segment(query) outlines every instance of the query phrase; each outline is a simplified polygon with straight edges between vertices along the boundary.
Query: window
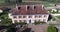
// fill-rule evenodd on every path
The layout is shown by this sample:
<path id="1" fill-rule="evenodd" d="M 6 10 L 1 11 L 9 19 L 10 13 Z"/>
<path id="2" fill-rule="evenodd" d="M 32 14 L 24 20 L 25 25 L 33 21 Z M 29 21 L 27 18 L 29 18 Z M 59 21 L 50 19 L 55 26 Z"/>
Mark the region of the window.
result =
<path id="1" fill-rule="evenodd" d="M 13 18 L 17 18 L 17 16 L 13 16 Z"/>
<path id="2" fill-rule="evenodd" d="M 46 17 L 46 15 L 43 16 Z"/>
<path id="3" fill-rule="evenodd" d="M 23 16 L 23 18 L 26 18 L 26 16 Z"/>
<path id="4" fill-rule="evenodd" d="M 17 17 L 20 18 L 22 18 L 22 16 Z"/>
<path id="5" fill-rule="evenodd" d="M 37 16 L 34 17 L 37 18 Z"/>
<path id="6" fill-rule="evenodd" d="M 19 20 L 19 22 L 22 22 L 22 20 Z"/>
<path id="7" fill-rule="evenodd" d="M 25 19 L 24 22 L 26 21 Z"/>
<path id="8" fill-rule="evenodd" d="M 28 5 L 27 7 L 28 11 L 30 7 Z"/>
<path id="9" fill-rule="evenodd" d="M 26 20 L 23 21 L 26 22 Z"/>
<path id="10" fill-rule="evenodd" d="M 41 17 L 40 15 L 39 18 Z"/>
<path id="11" fill-rule="evenodd" d="M 32 16 L 29 16 L 29 18 L 32 18 Z"/>
<path id="12" fill-rule="evenodd" d="M 34 6 L 34 10 L 36 7 L 37 6 Z"/>
<path id="13" fill-rule="evenodd" d="M 15 23 L 17 23 L 17 20 L 14 20 Z"/>
<path id="14" fill-rule="evenodd" d="M 21 7 L 18 7 L 18 9 L 21 9 Z"/>

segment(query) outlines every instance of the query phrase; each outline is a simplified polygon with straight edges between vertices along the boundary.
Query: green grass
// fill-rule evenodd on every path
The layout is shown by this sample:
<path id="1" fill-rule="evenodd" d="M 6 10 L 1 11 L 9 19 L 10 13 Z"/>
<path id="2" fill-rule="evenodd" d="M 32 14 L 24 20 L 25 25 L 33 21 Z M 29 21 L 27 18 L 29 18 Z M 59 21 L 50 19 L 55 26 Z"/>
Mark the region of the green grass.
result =
<path id="1" fill-rule="evenodd" d="M 54 6 L 49 4 L 51 3 L 44 3 L 46 4 L 42 4 L 46 7 L 51 7 Z"/>
<path id="2" fill-rule="evenodd" d="M 60 16 L 55 16 L 59 19 L 60 19 Z"/>
<path id="3" fill-rule="evenodd" d="M 0 0 L 0 3 L 4 3 L 5 0 Z"/>
<path id="4" fill-rule="evenodd" d="M 49 27 L 48 25 L 47 32 L 56 32 L 56 28 L 54 26 L 50 25 Z"/>

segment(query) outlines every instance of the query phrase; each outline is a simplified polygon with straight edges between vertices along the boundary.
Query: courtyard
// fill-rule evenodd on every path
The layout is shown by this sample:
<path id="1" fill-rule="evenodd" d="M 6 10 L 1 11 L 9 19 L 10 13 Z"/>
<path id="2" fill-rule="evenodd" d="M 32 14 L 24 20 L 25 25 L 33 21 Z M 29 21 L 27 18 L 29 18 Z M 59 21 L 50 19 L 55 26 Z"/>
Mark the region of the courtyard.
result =
<path id="1" fill-rule="evenodd" d="M 46 24 L 40 24 L 42 25 L 38 24 L 40 25 L 29 24 L 28 27 L 29 29 L 30 27 L 32 31 L 37 32 L 46 32 L 46 28 L 49 26 Z"/>

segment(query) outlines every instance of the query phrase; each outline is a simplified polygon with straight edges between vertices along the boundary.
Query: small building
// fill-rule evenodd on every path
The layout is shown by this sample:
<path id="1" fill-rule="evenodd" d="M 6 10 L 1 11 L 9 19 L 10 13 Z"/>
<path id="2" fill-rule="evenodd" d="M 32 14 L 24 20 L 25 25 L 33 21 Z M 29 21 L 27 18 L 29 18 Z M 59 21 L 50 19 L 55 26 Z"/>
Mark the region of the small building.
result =
<path id="1" fill-rule="evenodd" d="M 30 23 L 34 23 L 35 21 L 38 22 L 38 21 L 42 22 L 46 22 L 47 24 L 49 15 L 48 13 L 45 9 L 43 5 L 20 5 L 18 6 L 17 4 L 15 8 L 11 8 L 11 10 L 9 12 L 9 18 L 13 19 L 12 20 L 12 23 L 21 22 Z"/>
<path id="2" fill-rule="evenodd" d="M 56 8 L 58 9 L 52 9 L 51 13 L 52 12 L 56 12 L 60 13 L 60 8 Z"/>
<path id="3" fill-rule="evenodd" d="M 52 9 L 51 13 L 52 12 L 57 12 L 57 9 Z"/>
<path id="4" fill-rule="evenodd" d="M 3 13 L 3 10 L 0 9 L 0 13 Z"/>

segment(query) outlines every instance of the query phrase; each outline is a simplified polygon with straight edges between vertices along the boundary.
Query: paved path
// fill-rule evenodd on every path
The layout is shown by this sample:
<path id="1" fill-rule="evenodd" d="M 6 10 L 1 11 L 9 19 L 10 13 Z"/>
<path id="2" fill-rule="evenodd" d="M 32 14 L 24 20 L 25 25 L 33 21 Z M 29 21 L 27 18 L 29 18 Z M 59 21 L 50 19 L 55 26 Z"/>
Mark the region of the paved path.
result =
<path id="1" fill-rule="evenodd" d="M 30 28 L 33 28 L 31 29 L 35 32 L 46 32 L 46 29 L 48 25 L 47 24 L 45 25 L 40 24 L 42 25 L 31 25 L 33 24 L 27 26 Z"/>
<path id="2" fill-rule="evenodd" d="M 58 32 L 60 32 L 60 25 L 55 25 L 58 30 Z"/>
<path id="3" fill-rule="evenodd" d="M 56 16 L 60 16 L 60 14 L 50 14 Z"/>
<path id="4" fill-rule="evenodd" d="M 53 13 L 49 13 L 56 21 L 55 25 L 56 24 L 60 24 L 60 19 L 59 19 L 53 15 L 51 14 Z"/>
<path id="5" fill-rule="evenodd" d="M 56 5 L 58 6 L 49 7 L 45 7 L 46 10 L 57 9 L 55 8 L 60 8 L 60 5 Z"/>

